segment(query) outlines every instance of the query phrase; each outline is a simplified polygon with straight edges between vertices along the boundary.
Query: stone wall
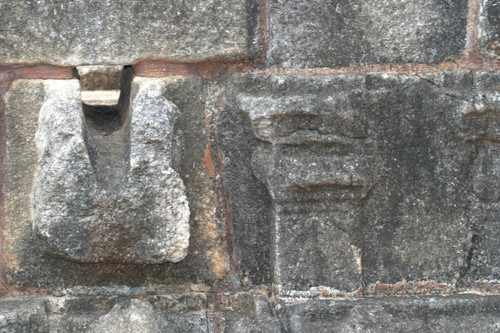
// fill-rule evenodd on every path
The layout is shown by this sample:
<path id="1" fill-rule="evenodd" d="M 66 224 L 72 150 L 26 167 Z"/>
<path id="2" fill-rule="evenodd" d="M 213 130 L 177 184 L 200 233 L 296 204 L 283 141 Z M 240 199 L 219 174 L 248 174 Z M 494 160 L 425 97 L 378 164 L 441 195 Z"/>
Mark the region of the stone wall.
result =
<path id="1" fill-rule="evenodd" d="M 112 1 L 108 0 L 36 1 L 21 0 L 0 2 L 0 332 L 500 332 L 500 4 L 498 0 L 224 0 Z"/>

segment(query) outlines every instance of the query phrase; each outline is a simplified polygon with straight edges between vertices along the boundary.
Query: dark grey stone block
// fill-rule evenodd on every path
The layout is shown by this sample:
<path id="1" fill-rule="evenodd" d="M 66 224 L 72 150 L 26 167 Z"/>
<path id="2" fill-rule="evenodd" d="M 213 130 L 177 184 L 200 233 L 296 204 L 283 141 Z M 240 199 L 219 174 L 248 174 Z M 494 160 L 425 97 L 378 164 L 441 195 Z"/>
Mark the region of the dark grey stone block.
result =
<path id="1" fill-rule="evenodd" d="M 260 49 L 257 30 L 258 10 L 250 10 L 258 6 L 256 1 L 234 0 L 172 1 L 136 1 L 132 0 L 120 1 L 28 1 L 3 2 L 0 6 L 0 14 L 3 18 L 0 22 L 0 63 L 42 63 L 66 66 L 72 66 L 88 64 L 132 64 L 146 59 L 191 62 L 213 60 L 240 60 L 250 58 Z"/>
<path id="2" fill-rule="evenodd" d="M 498 59 L 500 59 L 500 1 L 496 0 L 481 0 L 480 11 L 479 35 L 482 54 L 487 57 Z"/>
<path id="3" fill-rule="evenodd" d="M 255 137 L 235 135 L 223 149 L 225 156 L 240 157 L 241 161 L 229 159 L 227 167 L 245 165 L 246 175 L 250 166 L 255 177 L 267 187 L 272 203 L 272 250 L 273 278 L 277 293 L 313 295 L 320 293 L 354 292 L 363 285 L 409 281 L 435 281 L 453 286 L 470 271 L 472 254 L 479 235 L 485 238 L 484 270 L 496 273 L 495 245 L 488 241 L 496 227 L 495 220 L 486 218 L 477 205 L 489 205 L 494 211 L 498 201 L 496 181 L 498 166 L 496 162 L 497 112 L 500 106 L 496 93 L 499 75 L 495 73 L 445 72 L 416 75 L 397 75 L 271 76 L 240 76 L 231 80 L 220 119 L 240 119 L 237 123 L 251 127 Z M 234 131 L 224 121 L 220 121 L 219 135 L 229 138 Z M 237 225 L 252 220 L 250 215 L 243 213 L 234 222 L 237 240 Z M 255 179 L 245 176 L 231 180 L 243 187 Z M 235 152 L 253 150 L 252 159 Z"/>
<path id="4" fill-rule="evenodd" d="M 269 4 L 270 22 L 269 58 L 270 64 L 288 68 L 341 67 L 359 64 L 408 63 L 435 63 L 459 58 L 464 48 L 465 42 L 468 1 L 462 0 L 453 1 L 433 0 L 404 1 L 394 0 L 364 0 L 360 1 L 338 0 L 291 1 L 271 0 Z"/>
<path id="5" fill-rule="evenodd" d="M 286 331 L 292 333 L 307 332 L 396 332 L 497 332 L 500 328 L 500 320 L 498 314 L 500 307 L 500 296 L 475 296 L 465 295 L 463 296 L 437 297 L 402 297 L 372 298 L 353 300 L 304 300 L 293 303 L 284 303 L 279 306 L 278 313 L 285 327 Z"/>
<path id="6" fill-rule="evenodd" d="M 271 199 L 264 185 L 256 179 L 251 167 L 252 152 L 260 145 L 252 133 L 248 119 L 243 113 L 231 112 L 218 113 L 213 119 L 214 127 L 220 148 L 224 156 L 223 176 L 222 180 L 226 191 L 231 211 L 235 241 L 238 252 L 238 258 L 242 276 L 242 285 L 252 285 L 267 284 L 271 282 L 271 268 L 270 264 L 272 247 Z"/>

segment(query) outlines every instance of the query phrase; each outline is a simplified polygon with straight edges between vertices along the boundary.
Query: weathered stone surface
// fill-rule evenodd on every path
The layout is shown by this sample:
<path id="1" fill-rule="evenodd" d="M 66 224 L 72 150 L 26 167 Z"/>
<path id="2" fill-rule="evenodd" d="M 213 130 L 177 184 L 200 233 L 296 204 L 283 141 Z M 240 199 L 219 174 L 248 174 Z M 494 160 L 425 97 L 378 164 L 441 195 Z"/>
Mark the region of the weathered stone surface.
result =
<path id="1" fill-rule="evenodd" d="M 145 332 L 207 332 L 207 322 L 206 311 L 207 307 L 205 295 L 196 293 L 184 293 L 182 294 L 171 294 L 138 298 L 126 296 L 68 297 L 61 299 L 51 299 L 48 306 L 48 315 L 51 332 Z"/>
<path id="2" fill-rule="evenodd" d="M 160 263 L 167 261 L 178 262 L 186 256 L 189 243 L 189 209 L 183 182 L 172 166 L 176 152 L 174 148 L 174 128 L 180 112 L 176 106 L 165 97 L 165 81 L 139 78 L 135 83 L 137 90 L 131 101 L 130 110 L 124 107 L 116 120 L 96 119 L 85 121 L 80 96 L 79 82 L 75 80 L 48 80 L 44 81 L 45 101 L 40 111 L 36 141 L 39 163 L 34 189 L 34 228 L 40 240 L 41 245 L 47 253 L 68 259 L 83 262 Z"/>
<path id="3" fill-rule="evenodd" d="M 119 90 L 121 86 L 120 83 L 124 67 L 119 65 L 111 66 L 97 65 L 92 66 L 81 66 L 77 67 L 77 72 L 79 77 L 81 90 Z"/>
<path id="4" fill-rule="evenodd" d="M 260 294 L 253 294 L 244 292 L 229 294 L 220 294 L 213 297 L 210 301 L 209 321 L 210 325 L 210 332 L 225 332 L 230 333 L 234 332 L 275 333 L 282 332 L 282 326 L 274 311 L 274 309 L 267 298 Z"/>
<path id="5" fill-rule="evenodd" d="M 234 152 L 255 147 L 251 163 L 253 174 L 267 186 L 271 197 L 274 226 L 273 270 L 275 287 L 281 294 L 353 292 L 363 284 L 432 280 L 453 286 L 470 269 L 470 254 L 478 237 L 498 227 L 492 218 L 489 222 L 475 205 L 496 201 L 496 186 L 487 186 L 488 182 L 496 184 L 496 150 L 477 147 L 496 146 L 497 125 L 495 121 L 499 107 L 497 84 L 500 77 L 495 73 L 446 72 L 421 75 L 352 75 L 292 77 L 240 76 L 229 82 L 221 119 L 236 119 L 252 129 L 258 145 L 234 141 L 223 150 L 225 156 L 238 156 Z M 485 270 L 496 271 L 496 259 L 488 254 Z M 231 129 L 221 121 L 218 135 L 231 136 Z M 249 177 L 241 177 L 240 184 L 245 181 L 254 181 Z M 485 247 L 496 246 L 485 240 Z M 233 163 L 241 162 L 229 160 L 227 168 Z M 245 222 L 234 219 L 234 225 Z"/>
<path id="6" fill-rule="evenodd" d="M 404 1 L 400 0 L 326 1 L 319 0 L 309 1 L 291 1 L 273 0 L 269 2 L 270 12 L 270 38 L 269 53 L 270 63 L 285 67 L 297 68 L 320 67 L 339 67 L 357 64 L 373 64 L 406 62 L 417 63 L 435 63 L 459 58 L 465 46 L 467 11 L 468 2 L 464 0 L 451 1 L 433 0 Z"/>
<path id="7" fill-rule="evenodd" d="M 480 9 L 481 15 L 480 14 L 479 35 L 482 53 L 484 56 L 493 58 L 500 59 L 500 2 L 497 0 L 482 0 Z"/>
<path id="8" fill-rule="evenodd" d="M 187 78 L 171 77 L 159 80 L 165 83 L 165 97 L 179 108 L 180 113 L 175 130 L 179 135 L 173 151 L 172 168 L 177 171 L 185 185 L 186 197 L 190 205 L 190 229 L 189 250 L 186 258 L 177 264 L 168 263 L 156 265 L 86 264 L 79 264 L 48 255 L 41 251 L 33 229 L 33 207 L 32 198 L 34 178 L 37 169 L 38 159 L 35 147 L 35 134 L 37 129 L 39 112 L 45 100 L 44 80 L 19 80 L 12 83 L 5 98 L 5 119 L 6 153 L 3 182 L 4 203 L 3 208 L 3 227 L 5 238 L 4 248 L 6 271 L 15 286 L 34 286 L 48 288 L 56 288 L 80 285 L 94 286 L 103 285 L 128 285 L 141 286 L 155 284 L 180 284 L 193 283 L 209 285 L 225 277 L 229 266 L 222 237 L 225 233 L 224 226 L 216 215 L 217 204 L 210 175 L 202 161 L 205 154 L 206 136 L 204 129 L 204 105 L 205 85 L 200 78 Z M 131 100 L 138 96 L 142 85 L 137 78 L 132 85 Z"/>
<path id="9" fill-rule="evenodd" d="M 25 301 L 0 301 L 0 332 L 4 333 L 31 332 L 36 333 L 49 332 L 49 325 L 47 316 L 45 310 L 44 300 L 27 300 Z"/>
<path id="10" fill-rule="evenodd" d="M 500 307 L 500 296 L 454 296 L 452 297 L 423 297 L 373 298 L 354 300 L 311 300 L 299 302 L 295 304 L 283 304 L 279 306 L 278 313 L 285 327 L 286 331 L 291 333 L 304 332 L 401 332 L 497 332 L 500 326 L 500 321 L 498 314 Z"/>
<path id="11" fill-rule="evenodd" d="M 264 185 L 256 179 L 251 167 L 252 154 L 259 144 L 252 132 L 251 127 L 243 113 L 231 112 L 215 113 L 213 120 L 214 127 L 218 140 L 217 144 L 221 147 L 224 157 L 223 180 L 231 210 L 235 241 L 238 252 L 238 258 L 242 276 L 242 284 L 249 285 L 270 284 L 271 278 L 272 224 L 271 199 Z"/>
<path id="12" fill-rule="evenodd" d="M 468 114 L 468 123 L 463 125 L 467 140 L 476 140 L 477 144 L 476 156 L 472 165 L 472 188 L 476 196 L 471 207 L 474 218 L 471 229 L 472 235 L 472 246 L 469 252 L 469 266 L 464 275 L 463 283 L 468 286 L 478 281 L 483 282 L 498 282 L 500 278 L 500 148 L 500 75 L 479 74 L 477 77 L 478 89 L 481 93 L 481 97 L 477 99 L 475 110 L 476 112 Z"/>
<path id="13" fill-rule="evenodd" d="M 160 1 L 136 1 L 132 0 L 118 1 L 99 0 L 95 1 L 24 1 L 4 2 L 0 3 L 0 32 L 0 63 L 44 63 L 58 65 L 107 64 L 131 64 L 146 59 L 159 59 L 188 62 L 225 59 L 234 60 L 252 57 L 259 48 L 257 28 L 257 18 L 258 8 L 257 1 L 234 0 Z"/>

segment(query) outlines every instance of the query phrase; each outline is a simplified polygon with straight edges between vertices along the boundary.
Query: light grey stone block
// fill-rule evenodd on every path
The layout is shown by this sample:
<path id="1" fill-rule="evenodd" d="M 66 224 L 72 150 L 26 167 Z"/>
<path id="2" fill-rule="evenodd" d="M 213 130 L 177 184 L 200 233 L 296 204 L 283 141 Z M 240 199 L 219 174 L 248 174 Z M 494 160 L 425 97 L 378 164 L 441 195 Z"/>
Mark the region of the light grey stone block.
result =
<path id="1" fill-rule="evenodd" d="M 125 114 L 113 115 L 119 119 L 105 119 L 107 113 L 113 112 L 113 108 L 102 110 L 103 118 L 86 122 L 80 97 L 79 81 L 73 80 L 48 80 L 44 82 L 45 100 L 40 111 L 36 143 L 39 159 L 39 164 L 34 190 L 34 226 L 43 247 L 50 254 L 81 262 L 156 263 L 168 261 L 178 262 L 186 256 L 189 243 L 189 208 L 184 185 L 178 174 L 172 167 L 175 152 L 174 141 L 174 129 L 179 113 L 178 108 L 164 97 L 164 81 L 152 79 L 136 79 L 137 91 L 130 103 L 130 111 L 125 105 L 120 111 Z M 99 110 L 88 117 L 98 117 Z"/>
<path id="2" fill-rule="evenodd" d="M 4 197 L 2 213 L 3 230 L 6 236 L 4 244 L 5 274 L 10 275 L 10 282 L 16 286 L 32 286 L 54 289 L 75 286 L 131 285 L 135 286 L 196 283 L 210 285 L 215 279 L 224 277 L 226 270 L 226 254 L 222 237 L 225 233 L 224 226 L 215 215 L 217 204 L 210 174 L 202 160 L 206 153 L 207 138 L 204 125 L 205 113 L 205 85 L 202 79 L 193 77 L 171 77 L 158 79 L 160 87 L 165 87 L 166 94 L 156 98 L 163 101 L 168 98 L 179 110 L 173 137 L 171 156 L 171 166 L 178 174 L 184 184 L 186 199 L 189 203 L 189 246 L 186 257 L 178 263 L 168 262 L 160 264 L 123 265 L 116 256 L 113 263 L 81 263 L 56 257 L 40 250 L 40 242 L 33 227 L 34 216 L 33 193 L 36 174 L 39 170 L 35 136 L 39 123 L 39 113 L 46 99 L 46 80 L 16 80 L 10 86 L 4 98 L 5 113 L 4 117 L 6 148 L 3 170 L 2 188 Z M 117 113 L 104 113 L 112 116 L 104 119 L 97 113 L 100 107 L 85 109 L 85 128 L 94 131 L 86 138 L 93 140 L 89 146 L 96 148 L 98 153 L 91 158 L 96 168 L 95 179 L 86 175 L 74 175 L 80 177 L 89 177 L 94 184 L 106 184 L 105 179 L 109 181 L 108 186 L 112 188 L 129 172 L 125 160 L 117 158 L 124 154 L 121 138 L 103 132 L 95 126 L 102 120 L 109 120 L 104 128 L 104 132 L 118 133 L 113 128 L 118 122 Z M 131 85 L 130 100 L 143 96 L 143 80 L 138 78 Z M 112 247 L 128 245 L 109 243 L 106 251 L 113 252 Z M 68 202 L 63 204 L 86 206 L 85 202 Z M 111 218 L 117 211 L 108 209 L 106 218 Z M 85 240 L 74 237 L 73 241 L 84 246 Z M 173 199 L 157 196 L 150 199 L 167 201 Z M 133 223 L 146 220 L 148 214 L 144 214 Z M 146 237 L 146 229 L 133 237 Z M 100 229 L 95 231 L 104 235 L 110 230 Z M 69 79 L 68 85 L 74 88 L 75 81 Z M 167 114 L 156 117 L 163 119 L 173 116 Z M 160 178 L 155 177 L 154 182 L 166 178 L 160 173 Z M 116 236 L 121 232 L 115 229 L 110 233 Z M 159 144 L 154 138 L 148 145 Z M 130 208 L 122 201 L 122 209 Z M 162 217 L 162 222 L 169 218 L 168 214 Z M 63 103 L 75 103 L 71 98 Z M 173 239 L 163 239 L 158 245 Z M 110 145 L 118 149 L 104 149 Z M 153 131 L 154 127 L 148 126 L 147 131 Z M 75 159 L 73 163 L 81 163 L 81 160 Z M 181 240 L 183 246 L 188 244 L 185 240 Z M 77 227 L 66 232 L 78 231 Z M 145 168 L 157 168 L 154 164 Z M 129 238 L 131 247 L 134 240 Z M 167 126 L 161 131 L 169 131 Z M 145 191 L 141 196 L 149 195 Z M 144 208 L 146 213 L 151 210 Z"/>
<path id="3" fill-rule="evenodd" d="M 270 11 L 269 63 L 288 68 L 341 67 L 359 64 L 408 63 L 436 63 L 459 58 L 464 50 L 468 9 L 468 2 L 464 0 L 422 0 L 410 1 L 396 0 L 326 1 L 320 0 L 306 1 L 294 0 L 290 1 L 278 0 L 271 0 L 269 4 Z"/>
<path id="4" fill-rule="evenodd" d="M 49 300 L 47 316 L 50 324 L 51 332 L 87 332 L 91 333 L 106 332 L 118 333 L 125 332 L 146 332 L 150 333 L 163 332 L 170 333 L 183 332 L 196 333 L 207 332 L 207 302 L 205 294 L 191 293 L 171 293 L 162 295 L 142 297 L 122 296 L 89 296 L 65 297 L 61 299 L 53 298 Z"/>
<path id="5" fill-rule="evenodd" d="M 215 60 L 241 60 L 253 57 L 260 47 L 257 30 L 257 1 L 233 0 L 160 1 L 110 0 L 38 1 L 21 0 L 23 1 L 1 1 L 0 6 L 0 63 L 41 63 L 65 66 L 71 66 L 91 64 L 131 64 L 146 60 L 162 60 L 188 62 Z"/>

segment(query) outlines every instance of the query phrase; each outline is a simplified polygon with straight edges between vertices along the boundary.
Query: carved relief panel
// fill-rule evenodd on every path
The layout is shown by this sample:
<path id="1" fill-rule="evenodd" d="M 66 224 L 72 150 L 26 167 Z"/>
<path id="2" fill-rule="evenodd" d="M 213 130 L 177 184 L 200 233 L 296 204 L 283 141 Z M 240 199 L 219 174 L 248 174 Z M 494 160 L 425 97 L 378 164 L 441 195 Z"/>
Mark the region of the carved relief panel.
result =
<path id="1" fill-rule="evenodd" d="M 359 264 L 361 260 L 359 250 L 348 237 L 361 221 L 361 205 L 376 181 L 376 176 L 373 172 L 373 148 L 368 136 L 366 120 L 361 110 L 355 108 L 349 101 L 350 94 L 340 94 L 328 97 L 305 94 L 279 97 L 269 96 L 250 96 L 242 94 L 238 96 L 239 108 L 248 114 L 255 134 L 263 143 L 253 152 L 252 165 L 255 175 L 267 185 L 273 200 L 276 240 L 276 251 L 282 258 L 276 258 L 275 275 L 279 282 L 283 276 L 285 288 L 293 284 L 303 287 L 312 282 L 318 285 L 333 285 L 340 290 L 355 290 L 360 280 Z M 336 253 L 335 259 L 329 258 L 328 252 Z M 317 267 L 313 264 L 320 261 L 322 265 Z M 327 272 L 338 272 L 334 277 Z M 335 244 L 330 243 L 335 238 Z"/>
<path id="2" fill-rule="evenodd" d="M 455 273 L 468 270 L 470 252 L 474 252 L 483 231 L 489 235 L 496 233 L 484 228 L 498 228 L 498 223 L 491 222 L 496 213 L 486 218 L 477 203 L 477 197 L 496 201 L 498 189 L 496 185 L 498 157 L 496 112 L 476 118 L 472 115 L 482 113 L 477 102 L 498 101 L 498 76 L 486 73 L 449 72 L 414 75 L 386 75 L 241 76 L 229 83 L 225 112 L 247 118 L 256 142 L 251 159 L 252 174 L 266 186 L 272 202 L 272 265 L 275 290 L 281 294 L 295 295 L 302 293 L 309 295 L 354 292 L 362 287 L 375 288 L 377 284 L 384 284 L 432 281 L 453 287 L 465 277 Z M 230 156 L 243 147 L 226 146 L 224 153 Z M 221 132 L 228 129 L 221 122 Z"/>

